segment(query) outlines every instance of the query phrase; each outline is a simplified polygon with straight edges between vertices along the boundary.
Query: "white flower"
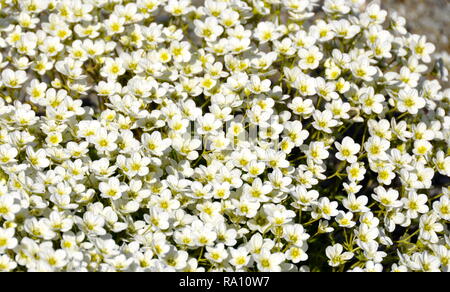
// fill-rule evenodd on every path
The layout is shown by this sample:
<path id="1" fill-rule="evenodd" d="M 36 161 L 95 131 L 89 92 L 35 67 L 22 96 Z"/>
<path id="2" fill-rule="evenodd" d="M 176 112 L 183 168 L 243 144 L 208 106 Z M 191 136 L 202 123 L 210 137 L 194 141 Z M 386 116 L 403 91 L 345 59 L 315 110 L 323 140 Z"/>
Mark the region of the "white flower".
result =
<path id="1" fill-rule="evenodd" d="M 260 206 L 260 203 L 241 198 L 241 200 L 232 199 L 232 203 L 236 209 L 235 208 L 236 213 L 240 216 L 244 216 L 248 218 L 251 218 L 255 216 Z"/>
<path id="2" fill-rule="evenodd" d="M 385 19 L 387 15 L 387 11 L 381 9 L 379 5 L 375 3 L 372 3 L 367 7 L 366 11 L 361 17 L 364 19 L 363 22 L 367 22 L 377 24 L 381 24 L 385 22 Z"/>
<path id="3" fill-rule="evenodd" d="M 98 151 L 102 151 L 109 152 L 113 151 L 118 148 L 116 143 L 115 143 L 117 139 L 117 133 L 113 132 L 108 133 L 107 129 L 101 128 L 96 131 L 95 135 L 92 139 Z"/>
<path id="4" fill-rule="evenodd" d="M 398 200 L 399 194 L 397 190 L 391 189 L 386 190 L 384 187 L 380 186 L 374 189 L 375 194 L 372 195 L 373 199 L 379 202 L 384 206 L 386 207 L 397 208 L 401 207 L 403 205 L 401 201 Z"/>
<path id="5" fill-rule="evenodd" d="M 344 19 L 342 19 L 332 22 L 332 23 L 334 30 L 335 31 L 337 36 L 346 39 L 351 39 L 361 31 L 361 27 L 360 26 L 351 24 L 348 20 Z M 340 1 L 342 0 L 337 0 Z"/>
<path id="6" fill-rule="evenodd" d="M 407 112 L 411 114 L 417 114 L 418 110 L 422 109 L 425 105 L 425 100 L 421 97 L 419 97 L 418 91 L 414 89 L 401 89 L 398 95 L 398 103 L 397 107 L 400 112 Z"/>
<path id="7" fill-rule="evenodd" d="M 346 161 L 349 163 L 354 163 L 358 160 L 355 154 L 359 153 L 360 149 L 361 148 L 359 144 L 355 143 L 353 139 L 349 137 L 345 137 L 342 141 L 342 143 L 335 142 L 336 148 L 338 151 L 338 153 L 336 153 L 336 157 L 340 160 Z"/>
<path id="8" fill-rule="evenodd" d="M 230 251 L 230 256 L 231 258 L 229 263 L 237 268 L 247 266 L 250 260 L 250 257 L 246 248 L 244 247 L 240 247 L 237 249 L 231 248 Z"/>
<path id="9" fill-rule="evenodd" d="M 283 225 L 290 222 L 295 215 L 295 212 L 291 210 L 287 210 L 283 207 L 270 204 L 265 204 L 263 207 L 264 211 L 267 215 L 267 218 L 270 223 L 274 225 Z"/>
<path id="10" fill-rule="evenodd" d="M 443 219 L 448 221 L 448 218 L 450 218 L 450 201 L 448 197 L 449 196 L 442 196 L 439 201 L 435 201 L 433 204 L 433 210 Z"/>
<path id="11" fill-rule="evenodd" d="M 364 224 L 359 225 L 359 227 L 355 232 L 356 235 L 358 239 L 357 242 L 358 246 L 362 247 L 365 244 L 375 241 L 375 240 L 380 234 L 379 230 L 376 228 L 366 224 L 363 222 Z"/>
<path id="12" fill-rule="evenodd" d="M 426 213 L 429 209 L 427 205 L 426 204 L 428 200 L 427 196 L 423 194 L 418 194 L 414 192 L 409 192 L 408 197 L 409 198 L 402 198 L 402 200 L 404 207 L 407 211 L 407 215 L 411 218 L 417 218 L 419 213 L 422 214 Z"/>
<path id="13" fill-rule="evenodd" d="M 269 79 L 261 80 L 260 80 L 259 76 L 253 75 L 250 80 L 249 83 L 249 89 L 252 93 L 257 94 L 269 91 L 271 83 Z"/>
<path id="14" fill-rule="evenodd" d="M 289 249 L 286 253 L 285 255 L 287 260 L 289 260 L 296 264 L 297 263 L 308 260 L 307 247 L 306 243 L 305 245 L 304 245 L 300 247 L 294 246 Z"/>
<path id="15" fill-rule="evenodd" d="M 384 139 L 382 139 L 377 136 L 373 136 L 368 139 L 368 140 L 364 145 L 369 157 L 372 159 L 379 159 L 384 160 L 388 157 L 387 156 L 386 150 L 388 150 L 390 146 L 390 142 Z"/>
<path id="16" fill-rule="evenodd" d="M 445 88 L 447 55 L 431 56 L 436 49 L 425 37 L 407 32 L 405 19 L 363 0 L 205 1 L 177 0 L 96 1 L 2 0 L 1 6 L 0 60 L 0 271 L 78 272 L 153 271 L 177 272 L 320 271 L 449 271 L 450 241 L 446 224 L 449 219 L 450 127 L 449 106 L 450 90 Z"/>
<path id="17" fill-rule="evenodd" d="M 318 202 L 314 207 L 315 207 L 313 212 L 312 215 L 313 218 L 322 218 L 328 220 L 330 220 L 332 216 L 333 217 L 337 216 L 339 213 L 337 209 L 338 205 L 339 204 L 335 201 L 331 201 L 327 198 L 320 198 Z"/>
<path id="18" fill-rule="evenodd" d="M 395 177 L 396 176 L 394 172 L 393 173 L 394 168 L 391 166 L 386 166 L 382 167 L 377 170 L 378 174 L 377 178 L 378 182 L 379 182 L 385 185 L 390 185 L 392 181 Z"/>
<path id="19" fill-rule="evenodd" d="M 11 194 L 6 195 L 0 196 L 0 216 L 6 220 L 13 220 L 16 214 L 21 210 L 21 206 L 15 202 L 15 197 Z"/>
<path id="20" fill-rule="evenodd" d="M 20 88 L 23 83 L 25 83 L 28 78 L 26 72 L 20 70 L 18 71 L 14 71 L 10 69 L 4 69 L 1 75 L 1 80 L 3 84 L 7 87 L 12 88 Z"/>
<path id="21" fill-rule="evenodd" d="M 36 104 L 43 106 L 45 105 L 45 95 L 47 88 L 47 84 L 45 83 L 41 83 L 36 79 L 35 79 L 29 84 L 31 85 L 27 88 L 27 92 L 30 96 L 30 101 Z"/>
<path id="22" fill-rule="evenodd" d="M 295 190 L 293 191 L 292 195 L 297 201 L 294 203 L 298 205 L 309 206 L 317 201 L 318 196 L 319 198 L 319 193 L 315 190 L 313 190 L 307 191 L 305 187 L 303 186 L 296 186 Z"/>
<path id="23" fill-rule="evenodd" d="M 2 144 L 4 145 L 0 145 L 0 164 L 6 164 L 11 163 L 16 161 L 15 157 L 19 154 L 18 153 L 17 149 L 8 144 Z"/>
<path id="24" fill-rule="evenodd" d="M 206 251 L 205 258 L 217 263 L 220 263 L 229 256 L 225 249 L 223 244 L 221 243 L 220 243 L 215 247 L 206 247 L 207 253 Z"/>
<path id="25" fill-rule="evenodd" d="M 432 148 L 432 144 L 429 142 L 425 140 L 417 140 L 414 142 L 414 146 L 413 153 L 420 156 L 426 155 Z"/>
<path id="26" fill-rule="evenodd" d="M 222 34 L 224 30 L 222 26 L 219 25 L 217 18 L 213 17 L 207 17 L 204 22 L 199 20 L 195 20 L 194 22 L 195 26 L 195 32 L 198 36 L 203 38 L 207 41 L 209 42 L 213 42 Z"/>
<path id="27" fill-rule="evenodd" d="M 257 26 L 255 32 L 255 38 L 259 40 L 260 43 L 264 43 L 268 41 L 272 41 L 278 39 L 280 35 L 279 30 L 278 32 L 277 28 L 274 23 L 270 22 L 259 22 Z"/>
<path id="28" fill-rule="evenodd" d="M 298 54 L 300 58 L 299 67 L 304 70 L 311 69 L 316 69 L 319 65 L 320 62 L 323 57 L 323 53 L 321 53 L 318 47 L 314 46 L 311 47 L 307 49 L 303 49 L 303 48 L 299 49 Z"/>
<path id="29" fill-rule="evenodd" d="M 444 228 L 442 224 L 438 222 L 438 218 L 435 214 L 431 214 L 429 215 L 422 215 L 420 218 L 420 238 L 421 238 L 432 243 L 437 243 L 438 239 L 437 232 L 442 232 Z"/>
<path id="30" fill-rule="evenodd" d="M 316 82 L 315 78 L 310 77 L 307 75 L 299 75 L 294 81 L 293 87 L 299 90 L 300 94 L 303 96 L 311 96 L 316 94 Z"/>
<path id="31" fill-rule="evenodd" d="M 108 182 L 102 182 L 99 184 L 99 188 L 102 197 L 110 199 L 115 200 L 119 199 L 122 195 L 128 188 L 126 185 L 120 183 L 120 182 L 117 178 L 113 177 L 108 180 Z"/>
<path id="32" fill-rule="evenodd" d="M 124 31 L 124 27 L 125 21 L 126 21 L 124 17 L 118 17 L 117 15 L 113 14 L 111 14 L 109 18 L 110 19 L 105 20 L 105 26 L 109 35 L 111 35 L 121 33 Z"/>
<path id="33" fill-rule="evenodd" d="M 377 72 L 376 68 L 372 66 L 370 66 L 370 64 L 369 60 L 364 58 L 361 58 L 351 63 L 350 67 L 352 72 L 355 77 L 361 79 L 365 81 L 372 81 L 374 76 Z"/>
<path id="34" fill-rule="evenodd" d="M 332 132 L 331 128 L 336 126 L 338 123 L 337 121 L 333 119 L 333 115 L 331 111 L 327 110 L 321 112 L 317 110 L 316 110 L 313 115 L 314 121 L 312 125 L 318 130 L 322 131 L 326 133 L 330 133 Z"/>
<path id="35" fill-rule="evenodd" d="M 2 253 L 6 250 L 8 249 L 12 249 L 16 247 L 18 242 L 16 238 L 14 237 L 15 231 L 13 228 L 6 229 L 2 228 L 0 228 L 0 250 Z"/>
<path id="36" fill-rule="evenodd" d="M 142 136 L 142 142 L 144 146 L 145 147 L 155 155 L 158 156 L 162 156 L 163 152 L 169 147 L 171 143 L 171 139 L 162 139 L 161 136 L 160 132 L 155 131 L 150 135 L 146 133 Z"/>
<path id="37" fill-rule="evenodd" d="M 123 60 L 119 58 L 115 59 L 110 58 L 106 58 L 103 66 L 101 70 L 101 75 L 106 78 L 109 79 L 113 80 L 117 79 L 117 77 L 124 74 L 125 73 L 125 69 L 123 66 Z"/>
<path id="38" fill-rule="evenodd" d="M 318 163 L 327 158 L 328 158 L 329 154 L 327 150 L 327 148 L 323 142 L 312 142 L 308 147 L 304 147 L 305 151 L 305 153 L 309 158 Z"/>
<path id="39" fill-rule="evenodd" d="M 148 174 L 150 169 L 146 166 L 150 165 L 151 159 L 147 157 L 143 157 L 138 153 L 133 153 L 130 158 L 126 160 L 126 164 L 127 164 L 125 172 L 127 176 L 132 177 L 136 176 L 136 175 L 140 176 L 144 176 Z"/>
<path id="40" fill-rule="evenodd" d="M 292 101 L 292 102 L 288 104 L 288 106 L 295 114 L 300 115 L 307 117 L 309 115 L 314 111 L 314 107 L 312 103 L 312 100 L 308 99 L 304 100 L 300 97 L 295 97 Z"/>
<path id="41" fill-rule="evenodd" d="M 385 99 L 383 95 L 379 94 L 375 94 L 373 87 L 369 87 L 367 88 L 363 88 L 361 91 L 361 103 L 363 106 L 362 110 L 367 114 L 376 113 L 376 114 L 380 114 L 381 113 L 383 109 L 383 105 L 382 104 Z"/>
<path id="42" fill-rule="evenodd" d="M 17 263 L 7 255 L 5 254 L 0 256 L 0 271 L 5 272 L 9 272 L 13 270 L 17 267 Z"/>
<path id="43" fill-rule="evenodd" d="M 426 37 L 424 36 L 421 37 L 417 35 L 413 35 L 411 38 L 410 43 L 410 48 L 414 56 L 418 58 L 423 60 L 423 62 L 428 63 L 431 61 L 430 54 L 432 54 L 435 50 L 436 49 L 434 45 L 426 42 Z"/>
<path id="44" fill-rule="evenodd" d="M 332 246 L 328 246 L 326 249 L 326 254 L 329 260 L 328 263 L 331 267 L 337 267 L 343 264 L 347 261 L 353 258 L 354 254 L 350 252 L 343 252 L 343 248 L 341 244 L 336 244 Z"/>
<path id="45" fill-rule="evenodd" d="M 183 15 L 189 12 L 191 9 L 190 5 L 191 1 L 187 0 L 169 0 L 167 5 L 165 6 L 165 10 L 172 14 L 176 16 Z"/>
<path id="46" fill-rule="evenodd" d="M 366 206 L 368 202 L 368 198 L 365 196 L 361 196 L 357 197 L 353 194 L 349 194 L 347 198 L 343 200 L 343 204 L 345 208 L 352 212 L 368 212 L 370 209 Z"/>
<path id="47" fill-rule="evenodd" d="M 26 149 L 27 156 L 29 161 L 33 167 L 40 169 L 46 168 L 46 167 L 50 165 L 50 161 L 47 158 L 47 154 L 44 149 L 39 149 L 39 150 L 35 152 L 30 145 Z"/>
<path id="48" fill-rule="evenodd" d="M 258 255 L 254 256 L 254 258 L 257 264 L 259 270 L 265 272 L 280 272 L 281 270 L 280 265 L 285 259 L 285 258 L 284 254 L 280 253 L 271 253 L 267 249 L 263 249 Z"/>

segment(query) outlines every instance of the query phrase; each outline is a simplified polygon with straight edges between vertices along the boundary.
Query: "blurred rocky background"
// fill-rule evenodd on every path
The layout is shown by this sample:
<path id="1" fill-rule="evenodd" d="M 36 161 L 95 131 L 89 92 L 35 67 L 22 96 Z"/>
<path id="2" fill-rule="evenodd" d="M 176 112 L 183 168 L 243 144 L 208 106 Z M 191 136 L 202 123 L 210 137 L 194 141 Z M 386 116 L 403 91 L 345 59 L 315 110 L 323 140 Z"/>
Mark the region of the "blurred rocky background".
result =
<path id="1" fill-rule="evenodd" d="M 401 15 L 407 19 L 407 28 L 410 32 L 419 34 L 426 35 L 428 39 L 436 45 L 438 52 L 443 51 L 450 52 L 450 0 L 379 0 L 381 6 L 389 11 L 393 9 L 397 11 Z"/>
<path id="2" fill-rule="evenodd" d="M 428 40 L 436 45 L 436 57 L 442 60 L 443 64 L 450 70 L 450 0 L 376 0 L 385 10 L 389 11 L 396 10 L 401 16 L 405 17 L 407 24 L 406 28 L 412 33 L 423 35 L 426 35 Z M 443 82 L 444 87 L 450 87 L 450 82 Z"/>

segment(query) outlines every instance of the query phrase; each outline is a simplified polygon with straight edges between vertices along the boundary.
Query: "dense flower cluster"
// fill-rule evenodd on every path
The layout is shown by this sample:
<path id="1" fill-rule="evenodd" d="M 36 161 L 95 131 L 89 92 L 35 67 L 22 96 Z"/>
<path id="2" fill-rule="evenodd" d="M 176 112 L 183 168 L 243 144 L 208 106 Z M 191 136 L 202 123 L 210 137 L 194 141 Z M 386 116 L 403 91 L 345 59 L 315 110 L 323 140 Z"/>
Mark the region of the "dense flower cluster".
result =
<path id="1" fill-rule="evenodd" d="M 406 32 L 404 18 L 363 0 L 207 0 L 200 3 L 182 0 L 0 0 L 0 271 L 450 271 L 450 243 L 448 225 L 450 218 L 450 89 L 443 89 L 432 69 L 434 48 L 424 37 Z"/>

